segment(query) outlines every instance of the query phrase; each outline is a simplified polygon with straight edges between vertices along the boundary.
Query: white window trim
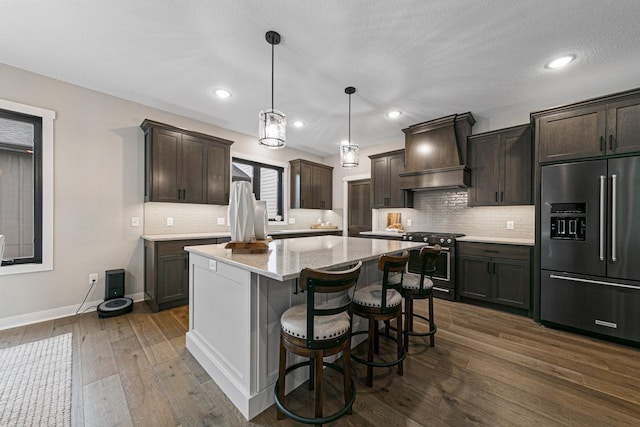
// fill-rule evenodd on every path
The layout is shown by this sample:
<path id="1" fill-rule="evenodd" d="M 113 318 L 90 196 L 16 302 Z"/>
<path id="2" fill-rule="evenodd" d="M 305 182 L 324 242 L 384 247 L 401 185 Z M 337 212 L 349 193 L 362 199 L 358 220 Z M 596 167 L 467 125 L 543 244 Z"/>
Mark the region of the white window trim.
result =
<path id="1" fill-rule="evenodd" d="M 0 99 L 0 109 L 36 116 L 42 118 L 42 213 L 42 264 L 21 264 L 4 266 L 0 267 L 0 276 L 47 271 L 53 270 L 53 239 L 54 173 L 54 136 L 53 125 L 56 115 L 54 111 Z"/>

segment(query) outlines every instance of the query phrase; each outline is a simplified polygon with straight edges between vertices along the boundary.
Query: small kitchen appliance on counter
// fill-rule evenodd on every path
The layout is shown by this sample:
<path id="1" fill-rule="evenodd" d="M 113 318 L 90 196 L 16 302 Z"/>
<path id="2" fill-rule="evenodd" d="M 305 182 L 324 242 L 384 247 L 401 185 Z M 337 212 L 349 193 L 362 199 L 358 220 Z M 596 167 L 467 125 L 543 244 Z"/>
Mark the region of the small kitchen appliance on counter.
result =
<path id="1" fill-rule="evenodd" d="M 456 238 L 465 236 L 464 234 L 456 233 L 424 232 L 408 232 L 402 234 L 402 240 L 407 241 L 419 241 L 426 242 L 431 249 L 437 244 L 441 246 L 441 251 L 436 261 L 436 270 L 432 276 L 434 296 L 443 299 L 454 301 L 456 300 L 456 289 L 455 274 L 456 266 L 455 262 L 456 242 Z M 410 257 L 408 263 L 408 271 L 412 273 L 420 274 L 421 264 L 419 258 L 419 250 L 414 250 L 410 252 Z"/>
<path id="2" fill-rule="evenodd" d="M 124 296 L 125 294 L 125 269 L 117 269 L 115 270 L 107 270 L 105 273 L 105 301 L 97 307 L 98 316 L 101 318 L 117 316 L 131 312 L 133 308 L 133 300 Z"/>

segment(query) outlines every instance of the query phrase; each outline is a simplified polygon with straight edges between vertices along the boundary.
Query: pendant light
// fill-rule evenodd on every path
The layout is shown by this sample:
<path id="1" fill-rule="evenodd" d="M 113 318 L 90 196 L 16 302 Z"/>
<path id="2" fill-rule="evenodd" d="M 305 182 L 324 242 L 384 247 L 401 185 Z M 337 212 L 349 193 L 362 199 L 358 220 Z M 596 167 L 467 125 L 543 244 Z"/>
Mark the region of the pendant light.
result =
<path id="1" fill-rule="evenodd" d="M 286 119 L 285 114 L 280 111 L 274 109 L 274 46 L 280 43 L 280 34 L 274 31 L 268 31 L 265 36 L 266 40 L 272 46 L 271 89 L 271 108 L 260 112 L 259 117 L 259 142 L 262 147 L 274 149 L 282 148 L 285 146 L 286 132 Z"/>
<path id="2" fill-rule="evenodd" d="M 343 168 L 351 168 L 358 167 L 359 163 L 359 145 L 351 142 L 350 133 L 351 105 L 351 95 L 356 92 L 356 88 L 352 87 L 345 88 L 345 93 L 349 95 L 349 127 L 348 140 L 341 142 L 340 150 L 341 164 Z"/>

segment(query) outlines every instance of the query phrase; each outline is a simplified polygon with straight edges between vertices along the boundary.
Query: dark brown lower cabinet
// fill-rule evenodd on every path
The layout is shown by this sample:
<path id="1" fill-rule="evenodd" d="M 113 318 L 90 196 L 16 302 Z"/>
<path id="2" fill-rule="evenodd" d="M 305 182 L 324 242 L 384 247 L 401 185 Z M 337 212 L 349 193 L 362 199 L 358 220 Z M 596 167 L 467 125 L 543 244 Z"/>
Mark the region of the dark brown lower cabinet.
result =
<path id="1" fill-rule="evenodd" d="M 460 242 L 458 246 L 458 282 L 459 294 L 463 299 L 467 298 L 484 301 L 490 303 L 513 307 L 529 312 L 531 307 L 531 247 L 512 245 L 484 243 Z"/>
<path id="2" fill-rule="evenodd" d="M 229 238 L 210 238 L 208 239 L 198 239 L 163 241 L 151 241 L 145 240 L 144 260 L 145 268 L 145 301 L 153 312 L 188 304 L 189 300 L 189 273 L 188 252 L 184 251 L 184 246 L 190 246 L 223 243 L 229 241 Z"/>

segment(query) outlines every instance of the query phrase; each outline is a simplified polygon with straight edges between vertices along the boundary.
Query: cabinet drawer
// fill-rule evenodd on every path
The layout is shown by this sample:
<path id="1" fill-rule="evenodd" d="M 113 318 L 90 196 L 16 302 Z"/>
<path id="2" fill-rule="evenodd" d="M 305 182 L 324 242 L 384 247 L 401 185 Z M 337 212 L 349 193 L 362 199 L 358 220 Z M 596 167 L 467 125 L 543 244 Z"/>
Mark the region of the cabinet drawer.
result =
<path id="1" fill-rule="evenodd" d="M 637 309 L 640 304 L 640 289 L 615 287 L 604 285 L 600 278 L 588 279 L 554 278 L 550 271 L 542 271 L 541 284 L 541 322 L 549 322 L 636 342 L 640 342 L 640 313 Z"/>
<path id="2" fill-rule="evenodd" d="M 528 261 L 530 258 L 530 247 L 524 246 L 500 244 L 482 243 L 460 242 L 458 245 L 458 253 L 461 257 L 465 255 L 472 256 L 478 256 Z"/>
<path id="3" fill-rule="evenodd" d="M 186 246 L 205 245 L 218 243 L 218 239 L 214 238 L 208 239 L 195 239 L 185 240 L 167 241 L 157 242 L 157 256 L 176 255 L 180 255 L 186 252 L 182 249 Z"/>

